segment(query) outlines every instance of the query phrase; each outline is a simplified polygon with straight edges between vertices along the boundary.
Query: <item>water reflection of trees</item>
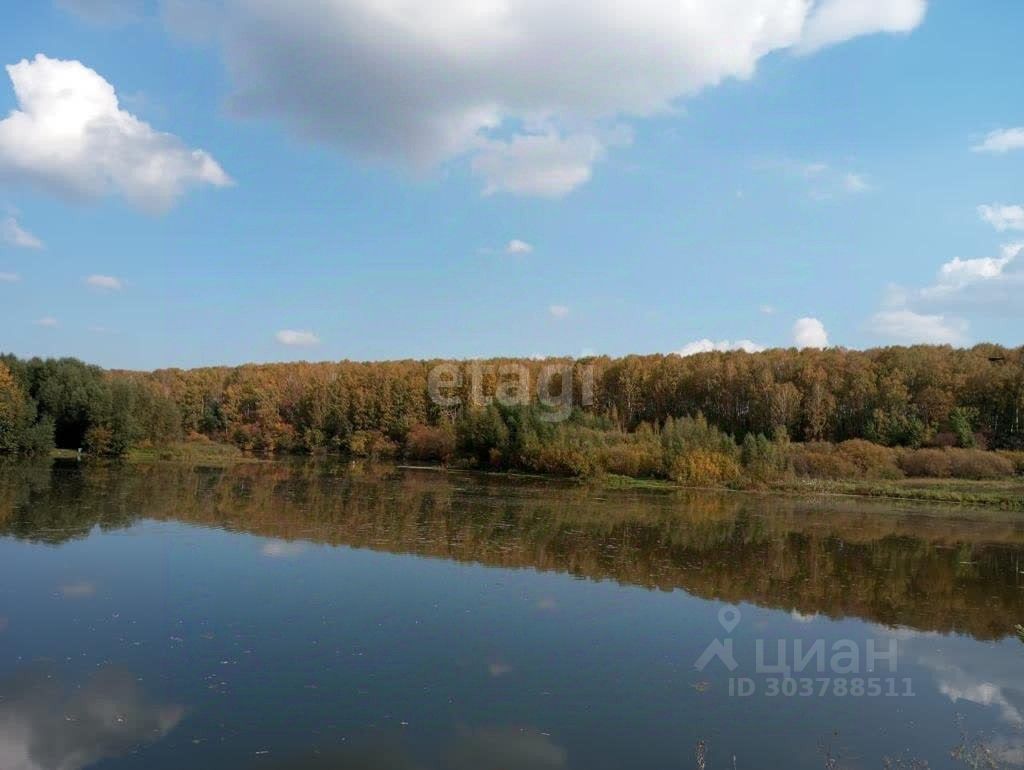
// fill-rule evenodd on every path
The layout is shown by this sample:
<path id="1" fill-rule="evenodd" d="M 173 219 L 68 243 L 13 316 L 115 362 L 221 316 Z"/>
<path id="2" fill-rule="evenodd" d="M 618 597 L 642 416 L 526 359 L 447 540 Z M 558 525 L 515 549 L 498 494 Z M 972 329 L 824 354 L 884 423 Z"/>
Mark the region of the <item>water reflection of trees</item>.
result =
<path id="1" fill-rule="evenodd" d="M 851 616 L 926 630 L 961 631 L 983 639 L 1009 635 L 1024 615 L 1024 519 L 1000 513 L 960 515 L 858 500 L 835 499 L 825 502 L 798 498 L 683 492 L 608 491 L 556 482 L 404 470 L 388 466 L 330 463 L 266 463 L 223 469 L 194 469 L 170 465 L 144 466 L 0 465 L 0 533 L 55 545 L 86 534 L 94 527 L 121 528 L 141 518 L 178 521 L 256 534 L 284 541 L 301 540 L 511 567 L 560 571 L 591 579 L 609 579 L 659 590 L 683 589 L 698 596 L 836 617 Z"/>

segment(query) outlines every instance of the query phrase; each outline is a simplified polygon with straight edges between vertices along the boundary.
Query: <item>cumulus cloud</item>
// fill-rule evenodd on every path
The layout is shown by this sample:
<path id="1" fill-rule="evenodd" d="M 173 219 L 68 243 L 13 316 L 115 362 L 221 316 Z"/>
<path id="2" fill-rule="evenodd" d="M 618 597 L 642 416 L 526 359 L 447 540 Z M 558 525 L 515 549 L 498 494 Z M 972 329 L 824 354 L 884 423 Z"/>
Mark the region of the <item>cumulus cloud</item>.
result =
<path id="1" fill-rule="evenodd" d="M 924 294 L 937 296 L 961 289 L 975 282 L 1004 277 L 1004 271 L 1024 249 L 1024 243 L 1003 246 L 1001 256 L 997 258 L 990 257 L 967 259 L 956 258 L 942 265 L 939 272 L 938 283 L 924 290 Z"/>
<path id="2" fill-rule="evenodd" d="M 287 346 L 302 347 L 310 347 L 318 345 L 321 341 L 319 337 L 311 331 L 305 330 L 281 330 L 275 335 L 276 339 L 279 343 Z"/>
<path id="3" fill-rule="evenodd" d="M 807 22 L 801 39 L 797 47 L 799 52 L 812 53 L 822 48 L 854 38 L 879 32 L 908 33 L 921 24 L 927 11 L 927 0 L 824 0 L 816 4 Z"/>
<path id="4" fill-rule="evenodd" d="M 868 325 L 871 331 L 884 338 L 908 343 L 946 344 L 957 345 L 965 342 L 968 325 L 963 320 L 940 315 L 920 314 L 908 309 L 882 311 L 875 314 Z"/>
<path id="5" fill-rule="evenodd" d="M 528 254 L 533 252 L 533 246 L 527 242 L 517 239 L 512 239 L 507 245 L 505 250 L 507 254 Z"/>
<path id="6" fill-rule="evenodd" d="M 0 235 L 5 243 L 21 248 L 34 249 L 42 249 L 44 244 L 40 239 L 23 228 L 13 215 L 9 215 L 0 222 Z"/>
<path id="7" fill-rule="evenodd" d="M 119 279 L 113 276 L 95 274 L 87 277 L 83 280 L 87 285 L 93 288 L 111 291 L 117 291 L 123 289 L 123 282 Z"/>
<path id="8" fill-rule="evenodd" d="M 0 180 L 23 182 L 68 198 L 89 200 L 116 193 L 144 210 L 156 212 L 169 208 L 189 187 L 205 184 L 224 187 L 232 181 L 210 154 L 186 147 L 176 136 L 158 131 L 121 108 L 114 88 L 103 77 L 80 62 L 54 59 L 42 55 L 6 67 L 19 106 L 0 122 Z"/>
<path id="9" fill-rule="evenodd" d="M 461 156 L 474 156 L 473 167 L 488 191 L 557 197 L 586 182 L 612 142 L 604 131 L 625 119 L 669 113 L 678 101 L 729 79 L 751 79 L 761 59 L 774 51 L 795 50 L 806 53 L 862 35 L 910 31 L 923 20 L 926 0 L 726 0 L 683 4 L 669 0 L 634 0 L 626 16 L 618 0 L 439 0 L 430 4 L 395 0 L 222 0 L 214 21 L 206 11 L 203 24 L 220 46 L 234 89 L 232 105 L 237 114 L 278 119 L 300 135 L 364 155 L 424 168 Z M 188 0 L 172 0 L 174 27 L 192 35 Z"/>
<path id="10" fill-rule="evenodd" d="M 794 343 L 799 349 L 810 348 L 825 348 L 829 346 L 829 339 L 823 323 L 818 319 L 810 317 L 805 317 L 797 320 L 793 328 Z"/>
<path id="11" fill-rule="evenodd" d="M 1024 149 L 1024 126 L 1015 128 L 996 130 L 991 132 L 980 142 L 972 147 L 973 152 L 980 152 L 1002 154 L 1013 150 Z"/>
<path id="12" fill-rule="evenodd" d="M 984 309 L 988 313 L 1007 313 L 1018 316 L 1024 309 L 1024 304 L 1020 300 L 1024 287 L 1024 260 L 1019 259 L 1024 251 L 1024 243 L 1013 243 L 1002 246 L 999 257 L 988 257 L 964 259 L 958 257 L 942 265 L 934 283 L 908 295 L 908 302 L 924 307 L 943 309 L 962 308 Z"/>
<path id="13" fill-rule="evenodd" d="M 144 0 L 57 0 L 58 6 L 90 22 L 101 24 L 122 24 L 140 19 L 144 12 Z"/>
<path id="14" fill-rule="evenodd" d="M 919 288 L 889 287 L 886 308 L 869 319 L 868 328 L 882 337 L 907 342 L 962 344 L 966 342 L 969 323 L 963 316 L 972 312 L 997 317 L 1019 317 L 1024 314 L 1024 256 L 1024 242 L 1003 244 L 997 256 L 965 258 L 956 257 L 939 266 L 932 283 Z M 983 206 L 978 209 L 981 217 L 1000 229 L 1013 229 L 1017 206 Z"/>
<path id="15" fill-rule="evenodd" d="M 735 351 L 741 350 L 750 353 L 764 351 L 764 347 L 750 340 L 745 339 L 734 341 L 725 340 L 716 342 L 706 338 L 686 344 L 676 353 L 684 357 L 701 353 Z"/>
<path id="16" fill-rule="evenodd" d="M 558 304 L 549 306 L 549 312 L 552 318 L 556 320 L 561 320 L 567 318 L 570 313 L 569 307 L 562 305 L 556 305 Z"/>
<path id="17" fill-rule="evenodd" d="M 1014 205 L 998 205 L 983 205 L 978 208 L 979 215 L 987 222 L 1001 232 L 1008 230 L 1024 230 L 1024 206 Z"/>
<path id="18" fill-rule="evenodd" d="M 472 161 L 472 171 L 484 180 L 484 195 L 491 195 L 502 192 L 552 198 L 562 197 L 591 179 L 593 166 L 606 154 L 605 145 L 595 135 L 579 134 L 563 137 L 553 132 L 521 135 L 507 141 L 493 141 L 484 143 Z"/>

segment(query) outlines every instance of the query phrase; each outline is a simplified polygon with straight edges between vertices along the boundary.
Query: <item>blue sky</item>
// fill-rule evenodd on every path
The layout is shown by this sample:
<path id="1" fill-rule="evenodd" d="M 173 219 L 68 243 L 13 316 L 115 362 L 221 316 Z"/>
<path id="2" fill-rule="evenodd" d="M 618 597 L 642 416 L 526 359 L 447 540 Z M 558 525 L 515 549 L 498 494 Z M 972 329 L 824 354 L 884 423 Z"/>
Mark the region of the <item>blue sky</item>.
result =
<path id="1" fill-rule="evenodd" d="M 610 0 L 537 4 L 531 0 L 437 0 L 428 15 L 408 0 L 295 0 L 288 5 L 267 0 L 61 0 L 55 4 L 6 2 L 0 33 L 1 64 L 17 66 L 0 75 L 0 340 L 0 349 L 23 355 L 72 355 L 110 367 L 144 368 L 301 359 L 368 359 L 690 351 L 715 346 L 868 346 L 922 342 L 1021 344 L 1024 287 L 1024 112 L 1020 84 L 1024 5 L 1014 0 L 732 0 L 680 12 L 675 1 L 642 0 L 626 13 Z"/>

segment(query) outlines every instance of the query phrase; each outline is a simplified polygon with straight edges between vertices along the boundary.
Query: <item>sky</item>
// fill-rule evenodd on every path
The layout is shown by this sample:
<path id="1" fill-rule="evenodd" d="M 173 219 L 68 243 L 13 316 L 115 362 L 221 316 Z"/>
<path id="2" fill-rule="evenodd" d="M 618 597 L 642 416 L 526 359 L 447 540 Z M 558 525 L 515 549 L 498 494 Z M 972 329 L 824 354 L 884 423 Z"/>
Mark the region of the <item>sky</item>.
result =
<path id="1" fill-rule="evenodd" d="M 108 367 L 143 369 L 270 361 L 698 352 L 711 349 L 1024 342 L 1024 91 L 1023 3 L 1015 0 L 582 0 L 107 0 L 0 2 L 0 350 L 23 356 L 73 356 Z"/>

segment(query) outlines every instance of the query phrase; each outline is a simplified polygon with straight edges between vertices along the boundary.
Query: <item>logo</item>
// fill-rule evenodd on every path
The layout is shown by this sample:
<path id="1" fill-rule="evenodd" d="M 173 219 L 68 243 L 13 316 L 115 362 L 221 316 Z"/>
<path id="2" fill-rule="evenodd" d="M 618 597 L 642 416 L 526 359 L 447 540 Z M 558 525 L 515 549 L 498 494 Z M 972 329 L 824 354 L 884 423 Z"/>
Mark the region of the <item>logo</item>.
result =
<path id="1" fill-rule="evenodd" d="M 891 638 L 881 644 L 872 636 L 864 640 L 842 639 L 829 642 L 822 638 L 812 639 L 797 637 L 768 640 L 761 638 L 753 639 L 753 665 L 745 664 L 752 676 L 731 676 L 728 681 L 730 696 L 749 697 L 759 692 L 765 696 L 901 697 L 914 696 L 910 678 L 897 678 L 899 652 L 898 639 Z M 739 650 L 732 635 L 743 619 L 739 609 L 726 605 L 718 612 L 718 621 L 725 632 L 725 639 L 717 637 L 708 644 L 693 665 L 698 672 L 720 667 L 731 674 L 741 671 L 741 661 L 749 661 L 749 650 Z M 890 676 L 876 676 L 880 672 Z"/>

